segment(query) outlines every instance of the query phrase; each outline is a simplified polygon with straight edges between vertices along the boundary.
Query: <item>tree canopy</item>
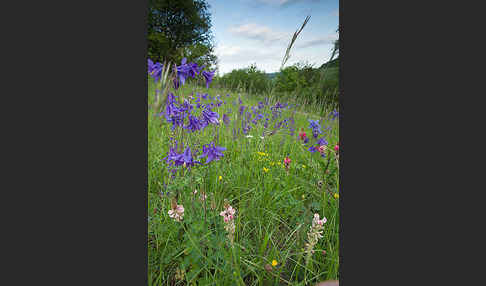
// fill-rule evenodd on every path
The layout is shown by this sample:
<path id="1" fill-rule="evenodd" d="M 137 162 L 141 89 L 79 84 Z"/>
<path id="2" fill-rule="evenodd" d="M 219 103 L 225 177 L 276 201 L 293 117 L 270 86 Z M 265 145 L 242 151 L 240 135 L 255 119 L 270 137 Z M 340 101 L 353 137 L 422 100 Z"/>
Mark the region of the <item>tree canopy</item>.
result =
<path id="1" fill-rule="evenodd" d="M 149 0 L 148 23 L 148 57 L 155 61 L 168 61 L 179 64 L 182 58 L 186 57 L 188 61 L 209 67 L 215 67 L 217 59 L 214 53 L 214 48 L 213 37 L 211 33 L 211 16 L 209 11 L 210 5 L 204 0 Z"/>

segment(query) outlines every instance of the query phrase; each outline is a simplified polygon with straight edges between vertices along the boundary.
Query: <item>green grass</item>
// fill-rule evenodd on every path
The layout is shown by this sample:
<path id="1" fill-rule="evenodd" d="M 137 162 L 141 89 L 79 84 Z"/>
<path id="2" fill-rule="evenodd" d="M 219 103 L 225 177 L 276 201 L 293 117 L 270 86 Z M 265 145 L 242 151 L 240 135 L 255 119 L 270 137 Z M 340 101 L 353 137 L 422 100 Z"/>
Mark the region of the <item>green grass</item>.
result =
<path id="1" fill-rule="evenodd" d="M 230 125 L 209 126 L 202 131 L 191 134 L 177 130 L 173 131 L 163 118 L 154 116 L 154 111 L 149 108 L 148 121 L 148 214 L 149 218 L 148 241 L 148 275 L 149 285 L 308 285 L 328 279 L 339 279 L 339 200 L 333 196 L 339 190 L 337 158 L 331 154 L 326 158 L 321 158 L 318 152 L 310 153 L 298 139 L 298 130 L 304 128 L 308 136 L 312 137 L 307 119 L 320 119 L 321 124 L 333 127 L 326 138 L 331 148 L 339 141 L 338 121 L 328 121 L 316 115 L 314 107 L 301 107 L 294 115 L 296 132 L 292 137 L 284 130 L 263 139 L 259 138 L 264 129 L 261 123 L 249 131 L 253 138 L 233 137 L 232 127 L 237 118 L 238 107 L 231 104 L 238 96 L 221 89 L 206 89 L 188 84 L 175 93 L 187 97 L 194 92 L 207 93 L 214 96 L 220 94 L 227 103 L 213 110 L 221 116 L 232 108 Z M 177 173 L 177 178 L 170 180 L 166 163 L 161 161 L 171 147 L 169 137 L 174 137 L 186 144 L 199 147 L 214 141 L 217 146 L 225 147 L 224 157 L 207 165 L 198 165 L 190 170 L 184 169 Z M 315 252 L 306 266 L 303 251 L 314 212 L 327 218 L 322 236 L 315 248 Z M 222 217 L 218 215 L 222 211 L 225 198 L 237 210 L 235 222 L 236 228 L 234 247 L 228 243 Z M 167 216 L 171 206 L 171 198 L 178 194 L 177 203 L 185 206 L 184 222 L 176 222 Z M 241 94 L 242 103 L 247 106 L 255 105 L 264 98 Z M 283 160 L 287 154 L 292 160 L 288 174 L 283 166 Z M 154 83 L 149 79 L 149 103 L 153 103 Z M 275 259 L 279 264 L 270 271 L 265 270 L 265 264 L 270 264 Z M 160 195 L 164 183 L 168 185 L 170 196 Z M 179 268 L 185 271 L 182 281 L 174 277 Z M 209 196 L 204 202 L 198 198 L 202 190 Z M 292 112 L 285 109 L 280 120 L 291 116 Z M 317 187 L 319 180 L 323 182 L 322 188 Z M 195 189 L 199 190 L 195 197 L 192 193 Z M 256 154 L 264 151 L 268 156 Z M 323 172 L 328 164 L 328 172 Z"/>

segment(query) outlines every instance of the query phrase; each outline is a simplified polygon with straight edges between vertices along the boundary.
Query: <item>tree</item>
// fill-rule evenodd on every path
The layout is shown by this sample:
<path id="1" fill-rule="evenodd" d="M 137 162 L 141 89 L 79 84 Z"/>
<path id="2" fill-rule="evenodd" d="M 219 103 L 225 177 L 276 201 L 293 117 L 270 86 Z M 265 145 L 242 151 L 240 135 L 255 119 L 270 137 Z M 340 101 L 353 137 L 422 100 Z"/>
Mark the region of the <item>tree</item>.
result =
<path id="1" fill-rule="evenodd" d="M 204 0 L 149 0 L 148 23 L 148 57 L 155 61 L 168 61 L 179 64 L 183 57 L 187 57 L 187 61 L 195 62 L 199 65 L 205 64 L 208 68 L 215 65 L 217 60 L 214 51 L 213 37 L 210 30 L 211 26 L 211 16 L 209 11 L 210 5 Z"/>

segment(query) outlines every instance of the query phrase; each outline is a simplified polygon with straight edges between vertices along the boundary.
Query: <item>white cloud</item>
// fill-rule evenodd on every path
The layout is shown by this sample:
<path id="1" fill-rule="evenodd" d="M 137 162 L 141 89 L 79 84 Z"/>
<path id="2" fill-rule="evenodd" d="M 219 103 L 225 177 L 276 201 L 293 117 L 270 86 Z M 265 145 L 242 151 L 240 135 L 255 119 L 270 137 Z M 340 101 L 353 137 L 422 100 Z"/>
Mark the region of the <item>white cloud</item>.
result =
<path id="1" fill-rule="evenodd" d="M 234 69 L 244 68 L 255 62 L 258 68 L 267 72 L 271 72 L 278 69 L 282 58 L 283 51 L 277 48 L 275 49 L 263 49 L 259 47 L 251 46 L 220 45 L 219 45 L 218 45 L 215 50 L 219 63 L 219 72 L 222 74 L 229 72 Z"/>
<path id="2" fill-rule="evenodd" d="M 316 3 L 320 1 L 321 0 L 256 0 L 256 2 L 273 5 L 281 6 L 293 4 L 299 2 L 311 2 Z"/>
<path id="3" fill-rule="evenodd" d="M 239 69 L 247 67 L 251 64 L 256 63 L 258 69 L 263 70 L 268 73 L 275 72 L 279 70 L 285 49 L 281 47 L 265 48 L 253 46 L 225 45 L 218 45 L 215 50 L 215 52 L 218 58 L 219 71 L 220 75 L 230 72 L 234 69 Z M 327 49 L 308 49 L 296 49 L 291 51 L 291 57 L 285 66 L 288 66 L 298 62 L 308 62 L 319 66 L 328 60 L 330 56 L 331 48 Z"/>
<path id="4" fill-rule="evenodd" d="M 330 34 L 322 37 L 316 38 L 315 38 L 311 40 L 308 40 L 304 42 L 302 44 L 298 44 L 297 43 L 296 48 L 305 48 L 313 46 L 329 44 L 333 44 L 335 40 L 339 39 L 338 38 L 338 34 Z"/>
<path id="5" fill-rule="evenodd" d="M 288 33 L 280 32 L 281 31 L 276 31 L 267 26 L 255 24 L 254 22 L 246 24 L 229 28 L 229 32 L 236 36 L 238 36 L 251 39 L 258 40 L 266 44 L 270 44 L 279 41 L 288 37 Z"/>

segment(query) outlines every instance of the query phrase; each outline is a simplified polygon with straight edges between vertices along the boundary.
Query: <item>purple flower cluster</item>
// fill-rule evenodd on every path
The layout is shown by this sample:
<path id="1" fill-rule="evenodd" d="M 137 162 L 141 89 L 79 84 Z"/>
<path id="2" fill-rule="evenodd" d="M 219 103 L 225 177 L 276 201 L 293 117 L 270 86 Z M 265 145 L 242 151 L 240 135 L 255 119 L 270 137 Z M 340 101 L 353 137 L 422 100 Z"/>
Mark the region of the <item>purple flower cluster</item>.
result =
<path id="1" fill-rule="evenodd" d="M 335 120 L 338 116 L 339 118 L 339 112 L 335 110 L 334 109 L 331 113 L 331 120 Z"/>
<path id="2" fill-rule="evenodd" d="M 183 58 L 180 65 L 176 67 L 177 73 L 177 77 L 174 81 L 174 88 L 177 89 L 179 88 L 180 84 L 184 85 L 187 78 L 194 78 L 202 72 L 202 74 L 206 81 L 206 87 L 209 88 L 209 84 L 211 83 L 215 73 L 215 71 L 203 71 L 204 66 L 199 66 L 195 63 L 191 62 L 187 64 L 187 58 Z"/>
<path id="3" fill-rule="evenodd" d="M 158 62 L 154 63 L 152 60 L 148 59 L 148 73 L 156 82 L 160 80 L 162 72 L 163 66 L 162 64 Z"/>
<path id="4" fill-rule="evenodd" d="M 207 164 L 214 160 L 218 160 L 225 155 L 221 152 L 226 150 L 226 148 L 222 147 L 215 146 L 214 142 L 209 143 L 211 144 L 203 145 L 203 149 L 202 154 L 199 158 L 207 157 L 206 158 L 206 164 Z"/>
<path id="5" fill-rule="evenodd" d="M 172 124 L 172 131 L 178 126 L 188 130 L 189 132 L 193 132 L 198 131 L 203 129 L 210 124 L 219 124 L 219 114 L 211 110 L 211 105 L 197 103 L 196 109 L 202 108 L 203 109 L 199 117 L 195 115 L 194 111 L 195 109 L 193 104 L 186 100 L 181 104 L 178 103 L 175 96 L 171 93 L 169 93 L 165 110 L 165 112 L 158 115 L 164 115 L 167 121 Z M 187 123 L 185 126 L 184 123 L 187 117 Z M 199 96 L 196 100 L 200 100 Z"/>
<path id="6" fill-rule="evenodd" d="M 181 154 L 177 153 L 177 140 L 174 147 L 171 147 L 167 156 L 162 159 L 164 162 L 165 160 L 167 164 L 169 169 L 173 172 L 175 172 L 176 168 L 176 167 L 183 166 L 185 163 L 185 166 L 190 168 L 194 166 L 196 164 L 202 164 L 198 161 L 195 161 L 190 147 L 187 147 Z"/>
<path id="7" fill-rule="evenodd" d="M 310 124 L 309 127 L 310 129 L 311 127 L 314 138 L 317 138 L 319 134 L 322 134 L 321 127 L 319 123 L 319 120 L 312 120 L 310 119 L 308 120 Z"/>

